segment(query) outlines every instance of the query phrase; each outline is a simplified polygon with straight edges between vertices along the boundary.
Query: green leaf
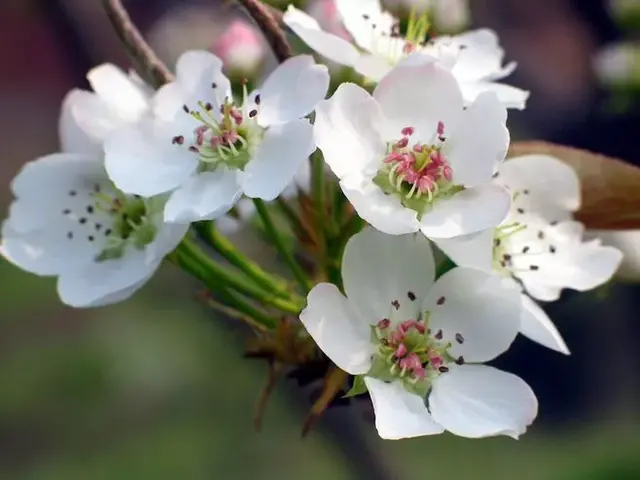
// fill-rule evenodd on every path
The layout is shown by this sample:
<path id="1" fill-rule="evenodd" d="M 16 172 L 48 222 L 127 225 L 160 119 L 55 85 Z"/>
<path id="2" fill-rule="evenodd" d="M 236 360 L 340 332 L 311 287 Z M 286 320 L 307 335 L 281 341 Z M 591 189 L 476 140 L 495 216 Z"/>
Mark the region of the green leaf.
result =
<path id="1" fill-rule="evenodd" d="M 343 398 L 348 398 L 356 396 L 367 392 L 367 388 L 364 379 L 364 375 L 357 375 L 353 377 L 354 379 L 352 388 L 345 394 Z"/>

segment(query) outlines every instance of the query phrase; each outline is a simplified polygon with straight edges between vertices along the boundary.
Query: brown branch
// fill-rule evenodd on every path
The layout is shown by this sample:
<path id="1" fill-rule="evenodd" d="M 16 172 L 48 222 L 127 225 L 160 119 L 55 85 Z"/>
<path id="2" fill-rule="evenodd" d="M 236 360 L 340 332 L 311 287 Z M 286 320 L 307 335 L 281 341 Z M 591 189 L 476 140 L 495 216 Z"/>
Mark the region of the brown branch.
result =
<path id="1" fill-rule="evenodd" d="M 260 0 L 237 0 L 244 8 L 260 29 L 271 47 L 278 61 L 281 63 L 288 59 L 292 56 L 292 51 L 285 34 L 279 25 L 273 10 L 260 2 Z"/>
<path id="2" fill-rule="evenodd" d="M 136 62 L 142 70 L 141 73 L 151 83 L 157 88 L 174 80 L 174 75 L 160 59 L 143 37 L 120 0 L 103 0 L 103 4 L 106 12 L 117 35 L 125 45 L 130 55 Z"/>

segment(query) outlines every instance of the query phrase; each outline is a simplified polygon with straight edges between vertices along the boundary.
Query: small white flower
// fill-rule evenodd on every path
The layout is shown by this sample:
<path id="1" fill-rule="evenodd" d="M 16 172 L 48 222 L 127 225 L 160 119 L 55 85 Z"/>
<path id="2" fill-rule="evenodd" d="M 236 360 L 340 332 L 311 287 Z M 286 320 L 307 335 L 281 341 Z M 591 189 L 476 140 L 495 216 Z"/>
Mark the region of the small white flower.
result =
<path id="1" fill-rule="evenodd" d="M 358 86 L 348 83 L 342 84 L 331 98 L 320 103 L 316 110 L 315 137 L 328 165 L 339 178 L 341 188 L 360 216 L 382 232 L 395 235 L 421 231 L 428 237 L 435 240 L 478 232 L 498 225 L 508 213 L 510 204 L 509 194 L 503 187 L 490 183 L 494 170 L 504 158 L 509 144 L 509 135 L 506 125 L 506 111 L 493 93 L 483 93 L 469 108 L 464 109 L 459 87 L 451 73 L 432 60 L 424 63 L 396 67 L 379 83 L 372 96 Z"/>
<path id="2" fill-rule="evenodd" d="M 153 115 L 142 119 L 136 126 L 119 129 L 110 136 L 105 145 L 107 170 L 114 183 L 124 192 L 146 196 L 172 192 L 165 209 L 165 221 L 183 223 L 219 217 L 228 211 L 244 193 L 249 197 L 271 200 L 278 196 L 291 181 L 301 164 L 315 149 L 311 124 L 305 117 L 327 93 L 329 78 L 326 67 L 315 64 L 311 56 L 297 56 L 281 64 L 266 80 L 260 91 L 248 96 L 245 90 L 242 106 L 237 106 L 233 101 L 229 81 L 222 73 L 222 62 L 212 54 L 202 51 L 191 51 L 183 54 L 176 65 L 176 81 L 161 88 L 153 99 Z"/>
<path id="3" fill-rule="evenodd" d="M 579 222 L 573 221 L 573 212 L 580 207 L 580 186 L 578 177 L 571 167 L 554 157 L 543 155 L 527 155 L 511 159 L 501 166 L 495 182 L 510 189 L 513 197 L 511 213 L 499 228 L 476 235 L 440 242 L 439 246 L 459 265 L 496 271 L 506 277 L 515 279 L 529 296 L 542 301 L 556 301 L 565 287 L 583 292 L 592 289 L 608 281 L 620 265 L 622 254 L 618 249 L 602 245 L 599 239 L 583 241 L 584 228 Z M 564 353 L 570 353 L 556 328 L 544 312 L 528 296 L 523 295 L 524 308 L 522 322 L 522 333 L 545 346 Z"/>
<path id="4" fill-rule="evenodd" d="M 400 35 L 398 20 L 387 12 L 382 11 L 379 0 L 336 0 L 336 5 L 346 28 L 353 38 L 355 45 L 337 35 L 323 31 L 313 18 L 291 5 L 285 14 L 284 21 L 307 45 L 328 59 L 340 64 L 352 67 L 372 81 L 377 82 L 395 66 L 411 55 L 429 56 L 438 59 L 451 68 L 454 75 L 460 83 L 466 103 L 472 103 L 482 92 L 494 91 L 506 107 L 523 109 L 529 92 L 497 82 L 512 73 L 516 66 L 514 62 L 502 67 L 504 53 L 494 32 L 487 29 L 477 30 L 454 36 L 440 36 L 428 42 L 429 22 L 426 15 L 411 18 L 406 37 Z"/>
<path id="5" fill-rule="evenodd" d="M 115 188 L 105 172 L 101 153 L 96 153 L 100 137 L 108 130 L 133 120 L 137 112 L 144 112 L 142 99 L 128 82 L 117 83 L 125 77 L 111 66 L 103 66 L 91 72 L 89 76 L 99 95 L 77 91 L 70 93 L 63 103 L 60 126 L 60 132 L 64 147 L 71 151 L 46 156 L 25 165 L 12 183 L 12 192 L 16 198 L 10 208 L 9 218 L 3 223 L 0 253 L 17 266 L 39 276 L 58 276 L 58 292 L 63 302 L 73 307 L 95 307 L 125 300 L 143 285 L 159 267 L 165 255 L 172 251 L 185 235 L 188 225 L 164 225 L 162 212 L 166 198 L 158 197 L 146 199 L 124 194 Z M 121 87 L 122 91 L 110 90 L 109 86 L 102 83 L 102 73 L 107 73 L 114 82 L 113 88 Z M 126 100 L 140 99 L 140 103 L 126 108 Z"/>
<path id="6" fill-rule="evenodd" d="M 435 272 L 433 257 L 428 241 L 420 235 L 390 236 L 367 228 L 350 239 L 345 250 L 342 268 L 345 298 L 333 284 L 317 284 L 308 295 L 308 304 L 299 317 L 318 345 L 335 364 L 352 375 L 363 375 L 375 409 L 377 430 L 382 438 L 395 439 L 440 433 L 447 430 L 457 435 L 474 438 L 503 435 L 515 438 L 524 433 L 537 414 L 537 400 L 529 386 L 517 376 L 478 363 L 491 360 L 507 350 L 518 333 L 520 306 L 518 289 L 503 287 L 499 277 L 469 268 L 455 268 L 434 282 Z"/>

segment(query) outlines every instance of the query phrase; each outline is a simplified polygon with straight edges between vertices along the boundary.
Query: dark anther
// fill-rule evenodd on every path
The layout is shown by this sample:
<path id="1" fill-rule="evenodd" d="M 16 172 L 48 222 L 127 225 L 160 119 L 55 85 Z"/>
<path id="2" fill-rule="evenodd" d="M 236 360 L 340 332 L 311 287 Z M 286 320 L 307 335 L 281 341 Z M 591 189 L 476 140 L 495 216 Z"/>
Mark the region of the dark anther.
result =
<path id="1" fill-rule="evenodd" d="M 127 240 L 129 238 L 130 234 L 128 233 L 124 233 L 121 235 L 121 239 L 123 240 Z"/>
<path id="2" fill-rule="evenodd" d="M 556 226 L 558 223 L 558 221 L 553 221 L 551 222 L 550 223 L 551 226 Z"/>
<path id="3" fill-rule="evenodd" d="M 139 199 L 143 198 L 139 195 L 137 194 L 134 194 L 134 198 L 139 200 Z"/>
<path id="4" fill-rule="evenodd" d="M 445 366 L 440 366 L 439 369 L 438 369 L 440 373 L 444 373 L 449 372 L 449 368 Z"/>
<path id="5" fill-rule="evenodd" d="M 370 16 L 367 14 L 363 14 L 362 17 L 365 20 L 369 20 Z"/>
<path id="6" fill-rule="evenodd" d="M 67 238 L 70 239 L 74 238 L 73 237 L 73 232 L 69 231 L 67 234 Z"/>
<path id="7" fill-rule="evenodd" d="M 184 143 L 184 137 L 181 135 L 173 137 L 172 142 L 172 144 L 176 144 L 181 145 Z"/>
<path id="8" fill-rule="evenodd" d="M 69 215 L 71 212 L 71 210 L 69 209 L 65 209 L 64 211 L 63 209 L 63 214 L 65 215 Z"/>
<path id="9" fill-rule="evenodd" d="M 442 340 L 443 336 L 443 332 L 442 329 L 439 329 L 434 336 L 434 338 L 438 340 Z"/>
<path id="10" fill-rule="evenodd" d="M 445 302 L 445 297 L 444 296 L 440 297 L 437 301 L 437 305 L 443 305 Z"/>
<path id="11" fill-rule="evenodd" d="M 100 231 L 102 227 L 102 224 L 98 223 L 95 224 L 95 229 L 96 231 Z"/>
<path id="12" fill-rule="evenodd" d="M 93 242 L 94 241 L 94 237 L 90 235 L 87 237 L 89 242 Z"/>
<path id="13" fill-rule="evenodd" d="M 112 231 L 111 229 L 107 229 L 106 231 L 105 229 L 105 236 L 107 236 L 111 235 Z"/>
<path id="14" fill-rule="evenodd" d="M 543 240 L 545 236 L 545 235 L 543 231 L 539 231 L 537 237 L 539 238 L 537 239 Z"/>
<path id="15" fill-rule="evenodd" d="M 74 196 L 78 193 L 74 190 L 70 190 L 72 191 L 69 191 L 69 195 L 72 196 Z"/>
<path id="16" fill-rule="evenodd" d="M 212 88 L 215 89 L 217 88 L 217 85 L 214 81 L 211 85 Z"/>
<path id="17" fill-rule="evenodd" d="M 439 136 L 438 139 L 441 143 L 442 142 L 446 141 L 446 137 L 442 136 Z"/>
<path id="18" fill-rule="evenodd" d="M 463 344 L 464 342 L 464 338 L 461 333 L 456 333 L 455 335 L 455 339 L 459 344 Z"/>
<path id="19" fill-rule="evenodd" d="M 99 193 L 101 189 L 99 184 L 94 184 L 94 192 Z"/>
<path id="20" fill-rule="evenodd" d="M 400 304 L 398 300 L 395 300 L 391 302 L 391 304 L 397 311 L 400 308 Z"/>
<path id="21" fill-rule="evenodd" d="M 510 262 L 512 258 L 511 254 L 505 253 L 504 255 L 503 253 L 503 258 L 506 262 Z"/>
<path id="22" fill-rule="evenodd" d="M 501 244 L 501 239 L 497 238 L 495 239 L 494 240 L 494 245 L 495 247 L 499 247 Z"/>
<path id="23" fill-rule="evenodd" d="M 213 105 L 209 102 L 205 104 L 205 110 L 207 111 L 211 111 L 213 109 Z"/>
<path id="24" fill-rule="evenodd" d="M 522 253 L 525 254 L 530 250 L 530 247 L 529 246 L 525 246 L 524 248 L 523 246 Z"/>
<path id="25" fill-rule="evenodd" d="M 550 245 L 549 248 L 550 253 L 554 254 L 555 252 L 556 254 L 556 247 L 552 245 Z"/>
<path id="26" fill-rule="evenodd" d="M 373 28 L 374 30 L 378 27 L 377 26 L 376 24 L 372 24 L 371 28 L 372 26 L 372 30 Z"/>
<path id="27" fill-rule="evenodd" d="M 256 109 L 254 109 L 249 112 L 249 116 L 250 118 L 254 118 L 257 114 L 258 113 Z"/>
<path id="28" fill-rule="evenodd" d="M 463 365 L 465 362 L 464 358 L 462 355 L 455 360 L 455 363 L 458 365 Z"/>
<path id="29" fill-rule="evenodd" d="M 407 294 L 408 298 L 412 301 L 415 301 L 416 299 L 416 295 L 411 291 L 410 290 Z"/>
<path id="30" fill-rule="evenodd" d="M 528 189 L 524 189 L 526 190 L 523 190 L 523 194 L 527 195 L 529 194 L 529 190 Z"/>
<path id="31" fill-rule="evenodd" d="M 89 205 L 86 209 L 88 214 L 91 214 L 95 211 L 94 210 L 93 206 Z"/>
<path id="32" fill-rule="evenodd" d="M 525 213 L 524 210 L 525 209 L 519 208 L 518 207 L 517 211 L 519 214 L 523 214 Z"/>
<path id="33" fill-rule="evenodd" d="M 83 217 L 79 219 L 79 223 L 81 224 L 85 224 L 87 221 L 87 219 Z"/>
<path id="34" fill-rule="evenodd" d="M 183 109 L 185 112 L 186 113 L 190 113 L 190 112 L 189 108 L 185 105 L 183 105 Z"/>
<path id="35" fill-rule="evenodd" d="M 260 105 L 261 101 L 261 97 L 259 93 L 258 95 L 256 95 L 255 99 L 255 103 L 256 105 Z"/>
<path id="36" fill-rule="evenodd" d="M 199 150 L 194 146 L 190 146 L 188 150 L 193 153 L 199 153 Z"/>
<path id="37" fill-rule="evenodd" d="M 539 266 L 535 265 L 531 265 L 530 268 L 530 270 L 535 271 L 539 270 Z"/>

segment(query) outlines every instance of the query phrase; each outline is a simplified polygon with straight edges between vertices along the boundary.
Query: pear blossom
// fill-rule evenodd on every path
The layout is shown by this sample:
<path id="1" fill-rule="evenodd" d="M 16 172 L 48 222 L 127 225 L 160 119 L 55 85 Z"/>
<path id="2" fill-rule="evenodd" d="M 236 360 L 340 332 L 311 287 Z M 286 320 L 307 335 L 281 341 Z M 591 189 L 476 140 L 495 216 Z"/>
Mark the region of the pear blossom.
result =
<path id="1" fill-rule="evenodd" d="M 506 111 L 493 92 L 483 93 L 465 110 L 460 89 L 452 73 L 433 60 L 421 63 L 396 67 L 379 83 L 372 96 L 358 85 L 343 83 L 331 98 L 320 103 L 316 109 L 315 138 L 326 162 L 339 179 L 341 188 L 360 216 L 377 229 L 388 234 L 398 235 L 420 231 L 434 241 L 479 232 L 497 226 L 509 212 L 510 196 L 504 188 L 491 182 L 494 171 L 504 158 L 509 144 L 509 133 L 506 127 Z"/>
<path id="2" fill-rule="evenodd" d="M 135 126 L 127 126 L 112 133 L 105 143 L 106 168 L 112 180 L 124 192 L 146 197 L 170 192 L 164 213 L 166 221 L 183 223 L 216 218 L 228 212 L 244 193 L 247 197 L 271 200 L 280 194 L 291 181 L 302 163 L 315 149 L 312 126 L 305 117 L 325 95 L 329 85 L 329 76 L 325 66 L 315 64 L 312 57 L 304 55 L 291 58 L 278 66 L 266 80 L 260 90 L 249 95 L 245 88 L 241 105 L 233 100 L 229 80 L 222 74 L 222 61 L 210 52 L 190 51 L 183 54 L 177 62 L 176 80 L 162 87 L 152 99 L 152 114 L 142 118 Z"/>
<path id="3" fill-rule="evenodd" d="M 513 72 L 517 65 L 513 62 L 503 66 L 504 52 L 495 33 L 488 29 L 480 29 L 453 36 L 440 36 L 430 39 L 430 25 L 426 14 L 411 17 L 405 37 L 400 34 L 399 21 L 389 13 L 382 10 L 379 0 L 335 0 L 336 7 L 347 30 L 353 38 L 354 44 L 338 36 L 323 30 L 315 19 L 290 5 L 283 20 L 308 46 L 331 61 L 352 67 L 371 81 L 378 82 L 395 66 L 414 55 L 426 56 L 438 59 L 450 68 L 461 86 L 465 102 L 470 104 L 483 92 L 494 91 L 506 107 L 524 109 L 528 93 L 520 89 L 497 82 Z"/>
<path id="4" fill-rule="evenodd" d="M 146 198 L 125 194 L 113 185 L 105 171 L 102 153 L 96 153 L 100 138 L 109 130 L 133 120 L 136 112 L 144 112 L 142 93 L 125 80 L 126 76 L 106 65 L 88 74 L 97 93 L 72 91 L 63 102 L 60 129 L 64 152 L 48 155 L 26 164 L 11 184 L 15 200 L 11 205 L 8 219 L 2 224 L 0 252 L 8 261 L 25 270 L 38 275 L 58 277 L 57 287 L 60 298 L 66 304 L 76 307 L 96 307 L 125 300 L 148 281 L 167 255 L 177 246 L 186 233 L 188 225 L 174 225 L 163 223 L 163 212 L 166 196 Z M 115 82 L 110 86 L 102 81 L 109 77 Z M 139 100 L 139 104 L 126 104 Z"/>
<path id="5" fill-rule="evenodd" d="M 356 383 L 362 379 L 371 396 L 379 435 L 387 440 L 442 433 L 445 429 L 457 435 L 473 438 L 504 435 L 515 438 L 524 433 L 537 415 L 537 400 L 529 386 L 517 376 L 480 364 L 496 357 L 507 350 L 516 336 L 519 328 L 520 303 L 517 289 L 503 286 L 499 277 L 472 268 L 455 268 L 434 282 L 435 266 L 429 242 L 421 235 L 391 236 L 368 228 L 350 238 L 344 253 L 342 268 L 345 296 L 332 284 L 320 283 L 311 290 L 300 318 L 306 329 L 326 355 L 340 368 L 356 377 Z"/>
<path id="6" fill-rule="evenodd" d="M 497 272 L 507 279 L 515 280 L 523 290 L 522 300 L 524 305 L 521 332 L 531 339 L 549 348 L 568 354 L 569 350 L 557 329 L 545 313 L 531 298 L 547 302 L 557 300 L 563 289 L 568 288 L 580 291 L 590 290 L 608 281 L 618 269 L 623 255 L 617 248 L 602 245 L 599 239 L 583 240 L 584 226 L 573 219 L 573 214 L 580 206 L 580 182 L 574 170 L 557 158 L 546 155 L 526 155 L 510 159 L 501 166 L 495 182 L 509 189 L 513 199 L 509 215 L 497 229 L 441 242 L 439 246 L 456 264 Z"/>

